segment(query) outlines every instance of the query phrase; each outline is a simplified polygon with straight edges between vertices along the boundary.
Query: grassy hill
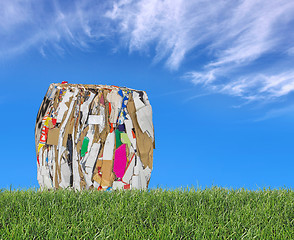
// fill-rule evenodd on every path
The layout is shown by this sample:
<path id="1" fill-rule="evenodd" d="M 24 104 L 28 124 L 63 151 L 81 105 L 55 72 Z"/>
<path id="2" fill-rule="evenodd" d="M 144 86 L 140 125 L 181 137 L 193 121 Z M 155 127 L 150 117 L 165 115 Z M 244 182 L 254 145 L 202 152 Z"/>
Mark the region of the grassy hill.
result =
<path id="1" fill-rule="evenodd" d="M 220 239 L 294 239 L 294 191 L 289 189 L 249 191 L 244 189 L 232 190 L 214 187 L 209 189 L 171 190 L 156 189 L 147 191 L 120 191 L 108 192 L 88 191 L 76 192 L 68 190 L 48 191 L 41 192 L 33 190 L 21 190 L 17 191 L 1 190 L 0 195 L 0 239 L 94 239 Z"/>

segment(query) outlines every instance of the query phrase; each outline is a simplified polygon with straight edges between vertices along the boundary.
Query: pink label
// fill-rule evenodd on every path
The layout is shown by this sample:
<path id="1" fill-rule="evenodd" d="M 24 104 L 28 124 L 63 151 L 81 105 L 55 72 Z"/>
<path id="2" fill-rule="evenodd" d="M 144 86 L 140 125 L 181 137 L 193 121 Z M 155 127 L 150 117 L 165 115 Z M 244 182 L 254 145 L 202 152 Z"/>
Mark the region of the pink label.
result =
<path id="1" fill-rule="evenodd" d="M 120 146 L 120 147 L 116 149 L 115 154 L 113 169 L 113 172 L 116 174 L 117 178 L 122 178 L 125 172 L 126 165 L 127 161 L 126 152 L 126 144 L 124 144 Z"/>

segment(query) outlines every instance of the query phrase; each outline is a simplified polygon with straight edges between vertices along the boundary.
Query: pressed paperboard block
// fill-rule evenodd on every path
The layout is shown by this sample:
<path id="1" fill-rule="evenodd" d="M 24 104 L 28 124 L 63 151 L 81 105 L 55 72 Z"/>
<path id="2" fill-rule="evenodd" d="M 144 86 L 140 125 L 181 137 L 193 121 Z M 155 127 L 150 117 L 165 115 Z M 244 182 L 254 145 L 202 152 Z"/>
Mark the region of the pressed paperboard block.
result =
<path id="1" fill-rule="evenodd" d="M 42 102 L 37 116 L 35 130 L 35 138 L 37 162 L 37 176 L 39 184 L 42 189 L 62 188 L 87 189 L 96 188 L 100 190 L 119 189 L 147 189 L 153 166 L 154 132 L 152 120 L 152 109 L 146 92 L 118 86 L 70 84 L 64 84 L 51 84 Z"/>

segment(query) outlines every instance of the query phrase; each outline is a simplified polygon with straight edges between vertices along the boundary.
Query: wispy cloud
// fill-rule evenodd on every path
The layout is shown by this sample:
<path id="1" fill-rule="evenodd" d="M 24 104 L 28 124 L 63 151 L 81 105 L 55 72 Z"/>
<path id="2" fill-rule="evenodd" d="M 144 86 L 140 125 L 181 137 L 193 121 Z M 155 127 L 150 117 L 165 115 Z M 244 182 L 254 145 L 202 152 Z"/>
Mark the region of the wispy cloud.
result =
<path id="1" fill-rule="evenodd" d="M 289 56 L 293 57 L 294 37 L 293 31 L 294 15 L 294 2 L 285 0 L 279 1 L 270 0 L 265 2 L 256 0 L 230 1 L 207 1 L 197 0 L 193 1 L 173 0 L 149 0 L 133 1 L 129 0 L 114 3 L 113 11 L 109 11 L 107 15 L 118 23 L 118 30 L 129 47 L 130 51 L 144 51 L 154 44 L 156 49 L 155 61 L 166 60 L 166 65 L 172 70 L 178 69 L 183 61 L 188 57 L 192 55 L 196 56 L 200 53 L 206 52 L 204 59 L 197 59 L 196 69 L 186 73 L 185 77 L 191 80 L 196 85 L 200 85 L 208 89 L 212 92 L 219 92 L 241 97 L 249 101 L 258 100 L 267 100 L 283 96 L 294 90 L 293 58 L 289 60 Z M 284 67 L 272 69 L 276 62 L 284 62 Z M 275 54 L 271 57 L 277 60 L 261 59 L 270 54 Z M 258 69 L 253 67 L 254 63 L 260 65 Z"/>
<path id="2" fill-rule="evenodd" d="M 37 48 L 43 56 L 53 50 L 57 53 L 63 55 L 68 46 L 72 46 L 83 49 L 89 48 L 89 44 L 97 42 L 100 38 L 105 38 L 108 31 L 106 31 L 108 22 L 102 22 L 103 12 L 107 4 L 100 2 L 99 4 L 94 1 L 75 1 L 67 5 L 61 1 L 16 0 L 5 0 L 0 2 L 0 57 L 5 58 L 22 53 L 32 48 Z"/>
<path id="3" fill-rule="evenodd" d="M 125 0 L 114 3 L 112 10 L 107 12 L 107 16 L 111 19 L 117 22 L 117 29 L 123 36 L 129 47 L 130 51 L 146 51 L 150 46 L 155 45 L 156 54 L 155 61 L 167 59 L 166 64 L 170 69 L 177 69 L 186 56 L 186 54 L 194 48 L 209 41 L 216 35 L 216 27 L 218 20 L 216 17 L 221 15 L 230 6 L 230 2 L 220 1 L 203 1 L 199 0 L 195 1 L 173 0 L 143 0 L 139 1 Z"/>
<path id="4" fill-rule="evenodd" d="M 274 99 L 286 95 L 294 90 L 294 71 L 292 70 L 281 72 L 277 74 L 268 75 L 264 73 L 245 74 L 233 79 L 219 80 L 218 82 L 217 79 L 222 79 L 224 75 L 218 73 L 223 69 L 217 68 L 202 73 L 196 72 L 189 72 L 184 76 L 189 79 L 196 85 L 200 84 L 207 88 L 210 92 L 217 92 L 231 95 L 241 97 L 249 101 L 261 100 L 265 101 Z M 227 74 L 229 73 L 224 71 L 222 74 Z"/>
<path id="5" fill-rule="evenodd" d="M 32 48 L 37 48 L 44 57 L 53 50 L 60 55 L 65 54 L 68 48 L 73 46 L 84 50 L 91 49 L 92 44 L 98 44 L 102 40 L 116 40 L 114 48 L 121 47 L 129 49 L 130 53 L 137 51 L 150 55 L 154 53 L 153 59 L 155 63 L 164 62 L 167 68 L 173 71 L 181 71 L 181 65 L 189 60 L 191 70 L 183 74 L 191 82 L 212 92 L 217 92 L 240 97 L 248 101 L 261 100 L 271 100 L 285 95 L 294 90 L 293 52 L 294 46 L 293 26 L 294 22 L 294 2 L 287 0 L 270 0 L 266 1 L 256 0 L 221 1 L 203 0 L 114 0 L 110 1 L 78 0 L 67 4 L 63 1 L 27 0 L 2 0 L 0 4 L 0 58 L 4 58 L 24 52 Z"/>
<path id="6" fill-rule="evenodd" d="M 283 117 L 281 116 L 292 114 L 290 115 L 294 116 L 294 105 L 291 105 L 281 108 L 269 110 L 265 115 L 255 120 L 255 122 L 258 122 L 268 120 L 274 118 Z"/>

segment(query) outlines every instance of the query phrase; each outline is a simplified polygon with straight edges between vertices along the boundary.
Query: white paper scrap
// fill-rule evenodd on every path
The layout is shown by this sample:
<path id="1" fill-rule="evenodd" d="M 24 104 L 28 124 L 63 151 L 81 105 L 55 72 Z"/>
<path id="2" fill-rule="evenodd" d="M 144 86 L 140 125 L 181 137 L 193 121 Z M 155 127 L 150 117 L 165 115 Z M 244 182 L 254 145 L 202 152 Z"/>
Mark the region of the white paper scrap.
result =
<path id="1" fill-rule="evenodd" d="M 124 185 L 125 185 L 123 182 L 119 181 L 114 181 L 112 187 L 113 190 L 119 190 L 124 189 Z"/>
<path id="2" fill-rule="evenodd" d="M 88 124 L 97 124 L 102 125 L 103 123 L 103 119 L 104 121 L 103 115 L 89 115 L 88 120 Z"/>

